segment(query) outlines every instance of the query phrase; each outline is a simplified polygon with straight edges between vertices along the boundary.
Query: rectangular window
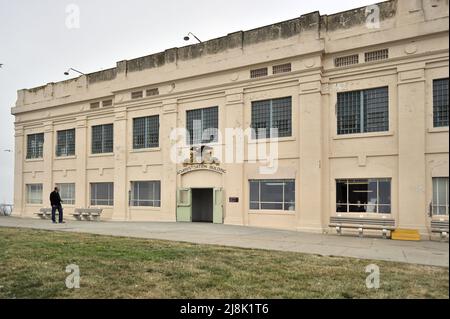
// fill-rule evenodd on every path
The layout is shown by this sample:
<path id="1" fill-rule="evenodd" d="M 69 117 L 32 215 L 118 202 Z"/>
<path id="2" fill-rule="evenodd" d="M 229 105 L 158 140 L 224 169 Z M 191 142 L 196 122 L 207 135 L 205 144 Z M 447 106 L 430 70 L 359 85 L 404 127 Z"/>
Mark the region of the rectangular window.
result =
<path id="1" fill-rule="evenodd" d="M 282 98 L 269 100 L 252 102 L 252 124 L 251 126 L 254 131 L 254 135 L 253 138 L 258 139 L 271 138 L 275 138 L 274 133 L 272 129 L 278 129 L 278 137 L 288 137 L 292 136 L 292 97 Z"/>
<path id="2" fill-rule="evenodd" d="M 134 99 L 138 99 L 143 98 L 143 91 L 136 91 L 131 93 L 131 98 Z"/>
<path id="3" fill-rule="evenodd" d="M 43 185 L 41 184 L 27 184 L 26 187 L 26 196 L 27 204 L 42 204 L 43 202 Z"/>
<path id="4" fill-rule="evenodd" d="M 75 154 L 75 129 L 69 129 L 71 130 L 58 131 L 57 134 L 57 138 L 56 155 L 57 157 L 61 157 L 74 156 Z"/>
<path id="5" fill-rule="evenodd" d="M 375 61 L 384 60 L 389 58 L 389 50 L 387 49 L 384 49 L 380 50 L 368 52 L 365 53 L 365 63 Z"/>
<path id="6" fill-rule="evenodd" d="M 335 63 L 335 67 L 343 67 L 352 65 L 360 63 L 359 62 L 359 55 L 357 54 L 353 55 L 335 58 L 334 63 Z"/>
<path id="7" fill-rule="evenodd" d="M 433 178 L 433 201 L 432 205 L 433 211 L 433 215 L 449 215 L 449 177 L 443 178 Z"/>
<path id="8" fill-rule="evenodd" d="M 161 207 L 161 190 L 160 181 L 142 181 L 138 182 L 131 182 L 131 206 L 138 207 Z"/>
<path id="9" fill-rule="evenodd" d="M 352 180 L 336 180 L 336 193 L 337 213 L 368 213 L 391 214 L 391 179 L 356 179 Z"/>
<path id="10" fill-rule="evenodd" d="M 214 143 L 218 142 L 218 107 L 213 107 L 209 108 L 199 109 L 187 111 L 186 116 L 186 126 L 189 134 L 187 137 L 187 142 L 190 145 L 196 145 L 203 144 Z"/>
<path id="11" fill-rule="evenodd" d="M 58 187 L 61 199 L 62 200 L 64 204 L 71 205 L 75 205 L 75 184 L 73 183 L 62 183 L 55 185 Z"/>
<path id="12" fill-rule="evenodd" d="M 39 159 L 43 158 L 43 152 L 44 136 L 43 132 L 38 134 L 32 134 L 27 136 L 27 154 L 26 158 L 29 159 Z"/>
<path id="13" fill-rule="evenodd" d="M 113 100 L 104 100 L 102 103 L 102 107 L 111 107 L 113 104 Z"/>
<path id="14" fill-rule="evenodd" d="M 100 107 L 100 102 L 92 102 L 94 103 L 90 103 L 90 109 L 99 109 Z"/>
<path id="15" fill-rule="evenodd" d="M 113 153 L 113 124 L 108 124 L 106 125 L 92 126 L 92 154 Z"/>
<path id="16" fill-rule="evenodd" d="M 384 132 L 389 130 L 389 96 L 388 87 L 340 93 L 338 93 L 337 102 L 337 119 L 338 135 L 353 134 L 375 132 Z"/>
<path id="17" fill-rule="evenodd" d="M 273 210 L 288 211 L 295 212 L 295 180 L 250 180 L 250 210 Z"/>
<path id="18" fill-rule="evenodd" d="M 449 79 L 447 78 L 445 79 L 433 80 L 433 99 L 434 127 L 449 127 Z"/>
<path id="19" fill-rule="evenodd" d="M 158 115 L 154 116 L 138 118 L 133 119 L 133 149 L 141 149 L 154 148 L 159 147 L 159 116 Z"/>
<path id="20" fill-rule="evenodd" d="M 263 68 L 252 70 L 250 72 L 250 77 L 252 78 L 256 78 L 268 76 L 268 68 L 266 67 L 267 68 Z"/>
<path id="21" fill-rule="evenodd" d="M 286 63 L 288 64 L 285 64 L 273 66 L 273 74 L 275 74 L 286 73 L 291 72 L 292 68 L 291 63 Z"/>
<path id="22" fill-rule="evenodd" d="M 156 96 L 159 95 L 159 90 L 158 88 L 155 88 L 151 89 L 147 89 L 146 92 L 146 96 L 148 97 L 152 96 Z"/>
<path id="23" fill-rule="evenodd" d="M 90 191 L 91 201 L 91 205 L 94 206 L 114 206 L 114 184 L 112 183 L 91 183 Z"/>

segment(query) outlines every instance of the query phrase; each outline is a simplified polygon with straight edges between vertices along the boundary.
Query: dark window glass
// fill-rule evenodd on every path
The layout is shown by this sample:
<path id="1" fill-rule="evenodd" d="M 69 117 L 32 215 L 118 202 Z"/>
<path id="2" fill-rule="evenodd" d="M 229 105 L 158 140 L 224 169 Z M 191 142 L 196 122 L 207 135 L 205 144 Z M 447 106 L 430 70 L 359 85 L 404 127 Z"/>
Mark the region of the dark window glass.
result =
<path id="1" fill-rule="evenodd" d="M 449 104 L 448 100 L 449 96 L 449 92 L 448 88 L 449 84 L 449 78 L 445 79 L 433 80 L 433 99 L 434 127 L 445 127 L 449 126 Z"/>
<path id="2" fill-rule="evenodd" d="M 254 131 L 253 138 L 256 139 L 272 138 L 279 137 L 288 137 L 292 136 L 292 98 L 289 97 L 284 98 L 260 101 L 256 101 L 252 103 L 252 122 L 251 126 Z M 273 135 L 276 133 L 272 129 L 278 129 L 278 136 Z"/>
<path id="3" fill-rule="evenodd" d="M 39 159 L 43 158 L 43 151 L 44 137 L 44 133 L 40 133 L 38 134 L 32 134 L 27 136 L 27 154 L 26 158 L 29 159 Z"/>
<path id="4" fill-rule="evenodd" d="M 113 124 L 108 124 L 106 125 L 92 126 L 92 154 L 113 153 Z"/>
<path id="5" fill-rule="evenodd" d="M 57 138 L 56 155 L 57 157 L 74 156 L 75 154 L 75 128 L 70 130 L 58 131 L 57 134 Z"/>
<path id="6" fill-rule="evenodd" d="M 218 142 L 218 107 L 213 107 L 209 108 L 199 109 L 187 111 L 186 116 L 186 125 L 189 135 L 187 138 L 187 142 L 190 145 L 206 144 Z"/>
<path id="7" fill-rule="evenodd" d="M 147 117 L 137 118 L 133 119 L 133 149 L 139 149 L 154 148 L 159 147 L 159 115 Z"/>

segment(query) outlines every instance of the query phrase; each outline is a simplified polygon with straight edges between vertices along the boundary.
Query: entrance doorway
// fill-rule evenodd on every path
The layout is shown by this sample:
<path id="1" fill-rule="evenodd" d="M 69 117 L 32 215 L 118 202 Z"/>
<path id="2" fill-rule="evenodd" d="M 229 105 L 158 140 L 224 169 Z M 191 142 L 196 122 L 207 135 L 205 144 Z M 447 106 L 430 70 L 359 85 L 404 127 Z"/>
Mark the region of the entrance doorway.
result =
<path id="1" fill-rule="evenodd" d="M 213 189 L 192 189 L 192 222 L 196 222 L 213 223 Z"/>

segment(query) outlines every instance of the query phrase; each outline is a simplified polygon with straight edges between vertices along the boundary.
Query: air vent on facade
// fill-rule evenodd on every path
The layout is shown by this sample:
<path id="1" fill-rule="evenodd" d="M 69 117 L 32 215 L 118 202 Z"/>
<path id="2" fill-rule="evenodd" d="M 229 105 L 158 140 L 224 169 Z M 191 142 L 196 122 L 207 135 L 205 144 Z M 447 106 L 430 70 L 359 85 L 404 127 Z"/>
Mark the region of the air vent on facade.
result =
<path id="1" fill-rule="evenodd" d="M 359 63 L 359 55 L 358 54 L 347 56 L 335 58 L 334 65 L 335 63 L 335 67 L 341 67 L 353 65 Z"/>
<path id="2" fill-rule="evenodd" d="M 292 68 L 291 63 L 286 63 L 288 64 L 285 64 L 273 66 L 273 74 L 287 73 L 292 71 Z"/>
<path id="3" fill-rule="evenodd" d="M 100 108 L 100 102 L 92 102 L 94 103 L 90 103 L 90 109 L 96 109 Z"/>
<path id="4" fill-rule="evenodd" d="M 388 49 L 382 49 L 384 50 L 380 50 L 368 52 L 365 53 L 365 62 L 370 62 L 375 61 L 384 60 L 389 58 L 389 53 Z"/>
<path id="5" fill-rule="evenodd" d="M 146 91 L 146 95 L 147 97 L 152 96 L 160 95 L 159 94 L 159 90 L 158 88 L 155 88 L 151 89 L 147 89 Z"/>
<path id="6" fill-rule="evenodd" d="M 143 91 L 135 91 L 137 92 L 132 92 L 131 94 L 131 98 L 134 99 L 144 98 L 143 97 Z"/>
<path id="7" fill-rule="evenodd" d="M 111 100 L 106 100 L 102 102 L 102 107 L 111 107 L 113 103 L 113 101 Z"/>
<path id="8" fill-rule="evenodd" d="M 268 68 L 262 68 L 258 69 L 252 70 L 250 72 L 250 77 L 253 78 L 263 77 L 268 76 Z"/>

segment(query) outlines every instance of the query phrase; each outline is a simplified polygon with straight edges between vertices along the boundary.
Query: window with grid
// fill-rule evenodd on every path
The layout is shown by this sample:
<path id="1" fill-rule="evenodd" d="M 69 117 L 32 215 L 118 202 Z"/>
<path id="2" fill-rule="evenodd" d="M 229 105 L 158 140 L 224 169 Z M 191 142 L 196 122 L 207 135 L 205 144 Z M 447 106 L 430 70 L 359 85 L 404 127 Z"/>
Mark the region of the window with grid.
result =
<path id="1" fill-rule="evenodd" d="M 449 215 L 449 177 L 441 177 L 439 178 L 433 178 L 433 200 L 432 205 L 433 215 Z"/>
<path id="2" fill-rule="evenodd" d="M 353 55 L 335 58 L 334 63 L 335 63 L 335 67 L 343 67 L 352 65 L 360 63 L 359 62 L 359 55 L 357 54 Z"/>
<path id="3" fill-rule="evenodd" d="M 295 211 L 295 180 L 250 180 L 250 210 L 270 210 L 291 211 L 291 212 Z"/>
<path id="4" fill-rule="evenodd" d="M 56 156 L 59 157 L 75 156 L 75 129 L 71 129 L 69 130 L 59 131 L 58 130 L 57 135 Z"/>
<path id="5" fill-rule="evenodd" d="M 212 108 L 207 108 L 187 111 L 186 116 L 186 124 L 187 130 L 189 134 L 187 137 L 187 142 L 190 145 L 194 145 L 214 143 L 218 142 L 218 107 L 210 107 Z"/>
<path id="6" fill-rule="evenodd" d="M 92 126 L 92 154 L 96 154 L 111 153 L 113 152 L 113 124 L 108 124 L 106 125 Z"/>
<path id="7" fill-rule="evenodd" d="M 268 76 L 268 68 L 261 68 L 259 69 L 255 69 L 250 71 L 250 77 L 253 78 L 263 77 Z"/>
<path id="8" fill-rule="evenodd" d="M 380 50 L 368 52 L 365 53 L 365 62 L 370 62 L 375 61 L 384 60 L 389 58 L 389 50 L 387 49 L 382 49 L 384 50 Z"/>
<path id="9" fill-rule="evenodd" d="M 64 204 L 71 205 L 75 205 L 75 184 L 73 183 L 61 183 L 56 185 L 57 188 L 58 186 L 60 197 Z"/>
<path id="10" fill-rule="evenodd" d="M 449 79 L 447 78 L 445 79 L 433 80 L 433 101 L 434 127 L 445 127 L 449 126 Z"/>
<path id="11" fill-rule="evenodd" d="M 112 183 L 91 183 L 90 191 L 91 203 L 92 206 L 114 206 L 114 184 Z"/>
<path id="12" fill-rule="evenodd" d="M 291 72 L 292 68 L 291 63 L 286 63 L 288 64 L 285 64 L 273 66 L 273 74 L 275 74 L 286 73 Z"/>
<path id="13" fill-rule="evenodd" d="M 113 106 L 113 100 L 106 100 L 102 101 L 102 107 L 109 107 Z"/>
<path id="14" fill-rule="evenodd" d="M 337 126 L 339 135 L 364 133 L 375 132 L 383 132 L 389 130 L 389 98 L 388 87 L 379 88 L 350 92 L 338 93 L 337 102 Z"/>
<path id="15" fill-rule="evenodd" d="M 26 158 L 29 159 L 39 159 L 43 158 L 43 152 L 44 136 L 43 132 L 38 134 L 32 134 L 27 136 L 27 154 Z"/>
<path id="16" fill-rule="evenodd" d="M 154 148 L 159 147 L 159 117 L 158 115 L 152 116 L 133 119 L 133 149 L 141 149 Z"/>
<path id="17" fill-rule="evenodd" d="M 131 98 L 134 99 L 138 99 L 143 98 L 143 91 L 136 91 L 131 93 Z"/>
<path id="18" fill-rule="evenodd" d="M 42 195 L 43 197 L 43 185 L 41 184 L 27 184 L 26 187 L 26 196 L 27 204 L 42 204 L 43 202 Z"/>
<path id="19" fill-rule="evenodd" d="M 368 213 L 391 214 L 391 179 L 353 179 L 349 180 L 336 180 L 336 193 L 337 213 Z"/>
<path id="20" fill-rule="evenodd" d="M 138 207 L 161 207 L 161 188 L 160 181 L 141 181 L 137 182 L 131 182 L 131 197 L 130 202 L 131 206 Z"/>
<path id="21" fill-rule="evenodd" d="M 275 138 L 273 129 L 278 129 L 278 136 L 279 138 L 292 136 L 292 97 L 283 98 L 252 102 L 252 120 L 253 138 L 258 139 Z"/>
<path id="22" fill-rule="evenodd" d="M 158 88 L 155 88 L 151 89 L 147 89 L 146 91 L 146 95 L 147 97 L 152 96 L 160 95 L 159 94 L 159 90 Z"/>

